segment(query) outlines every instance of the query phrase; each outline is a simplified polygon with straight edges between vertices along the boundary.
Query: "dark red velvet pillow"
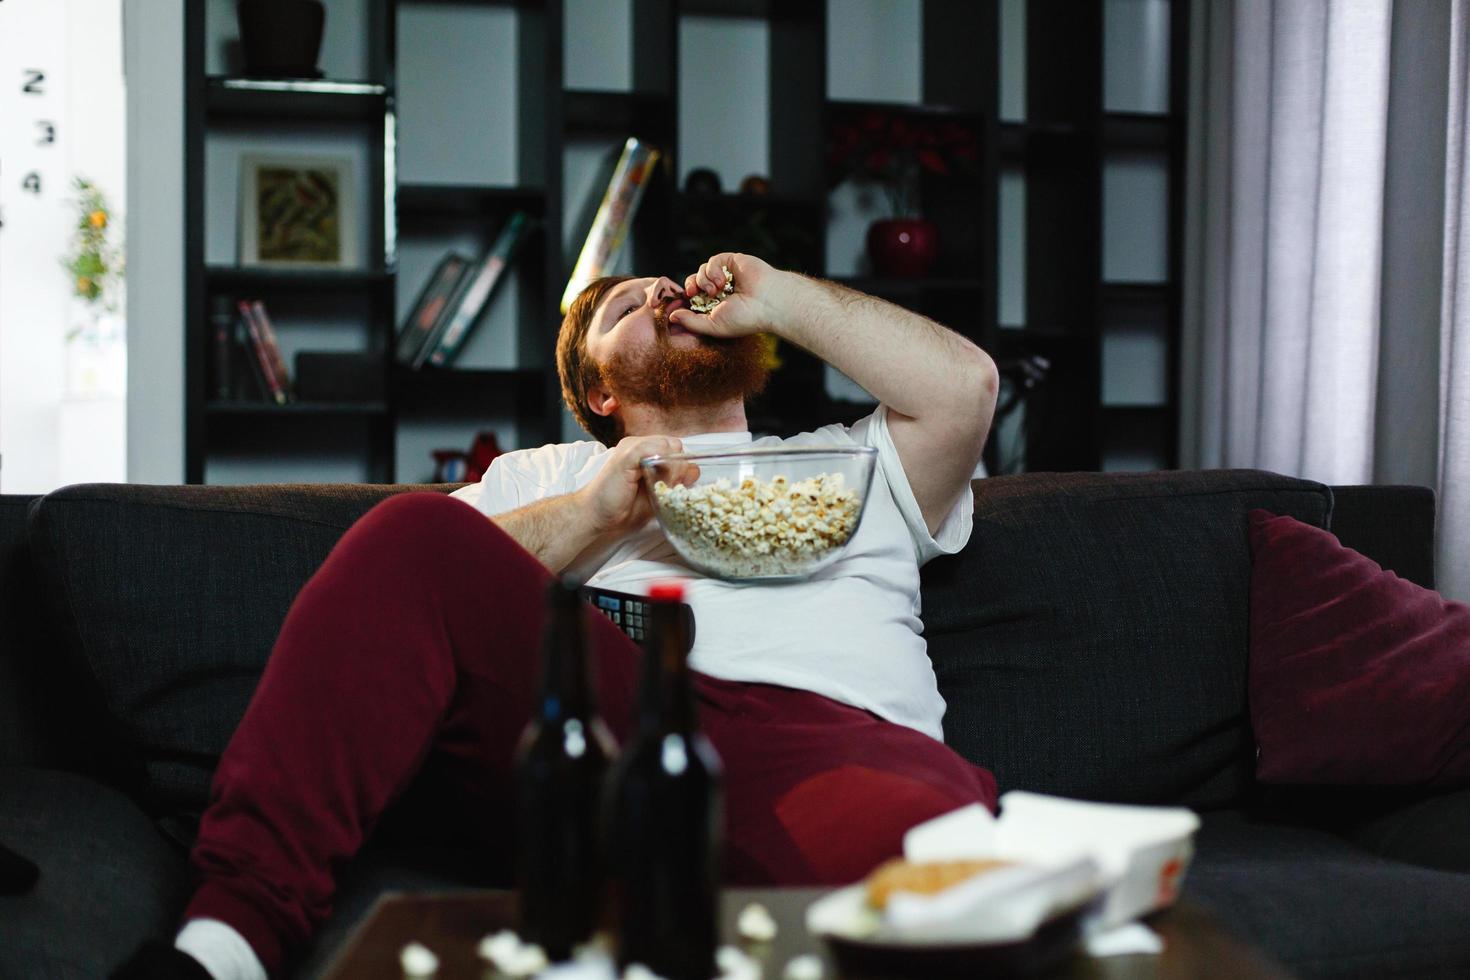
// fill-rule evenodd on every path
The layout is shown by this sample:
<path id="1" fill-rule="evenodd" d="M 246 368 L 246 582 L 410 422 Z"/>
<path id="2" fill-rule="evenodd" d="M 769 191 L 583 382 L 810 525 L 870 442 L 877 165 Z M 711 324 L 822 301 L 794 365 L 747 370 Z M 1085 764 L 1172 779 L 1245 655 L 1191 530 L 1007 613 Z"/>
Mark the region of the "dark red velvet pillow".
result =
<path id="1" fill-rule="evenodd" d="M 1259 751 L 1257 778 L 1268 783 L 1360 785 L 1470 785 L 1470 607 L 1404 580 L 1337 541 L 1329 532 L 1258 509 L 1249 514 L 1252 559 L 1249 708 Z"/>

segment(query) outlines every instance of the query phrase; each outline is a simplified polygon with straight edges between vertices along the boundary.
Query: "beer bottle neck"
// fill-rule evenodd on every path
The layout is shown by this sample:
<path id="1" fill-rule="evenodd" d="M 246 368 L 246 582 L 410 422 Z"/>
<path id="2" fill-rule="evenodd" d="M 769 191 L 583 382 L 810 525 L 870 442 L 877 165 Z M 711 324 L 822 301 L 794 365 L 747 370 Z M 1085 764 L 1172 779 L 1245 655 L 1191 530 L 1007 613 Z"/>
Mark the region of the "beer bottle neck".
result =
<path id="1" fill-rule="evenodd" d="M 692 732 L 697 726 L 693 689 L 688 663 L 687 639 L 682 619 L 682 607 L 677 603 L 658 603 L 653 606 L 652 646 L 644 652 L 644 676 L 639 725 L 646 730 L 681 733 Z"/>
<path id="2" fill-rule="evenodd" d="M 595 712 L 595 700 L 590 682 L 587 660 L 587 647 L 580 600 L 574 608 L 554 609 L 546 635 L 542 678 L 539 697 L 540 715 L 545 719 L 578 717 L 587 718 Z"/>

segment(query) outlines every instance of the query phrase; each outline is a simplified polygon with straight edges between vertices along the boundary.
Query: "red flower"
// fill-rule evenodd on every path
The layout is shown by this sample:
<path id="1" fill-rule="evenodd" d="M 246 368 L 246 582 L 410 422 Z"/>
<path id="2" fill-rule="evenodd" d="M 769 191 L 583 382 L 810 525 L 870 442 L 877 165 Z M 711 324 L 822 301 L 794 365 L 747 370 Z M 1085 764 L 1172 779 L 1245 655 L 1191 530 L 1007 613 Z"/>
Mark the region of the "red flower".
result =
<path id="1" fill-rule="evenodd" d="M 917 154 L 917 160 L 928 172 L 949 176 L 950 170 L 943 157 L 931 149 L 918 149 Z"/>

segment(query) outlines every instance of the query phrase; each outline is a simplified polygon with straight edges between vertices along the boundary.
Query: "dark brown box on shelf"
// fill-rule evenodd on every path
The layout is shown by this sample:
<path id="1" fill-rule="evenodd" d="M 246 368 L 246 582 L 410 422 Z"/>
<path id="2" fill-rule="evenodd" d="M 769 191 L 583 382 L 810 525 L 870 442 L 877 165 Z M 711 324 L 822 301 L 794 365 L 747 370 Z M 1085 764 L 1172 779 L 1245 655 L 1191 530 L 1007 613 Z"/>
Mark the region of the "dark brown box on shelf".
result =
<path id="1" fill-rule="evenodd" d="M 378 354 L 349 352 L 301 351 L 295 357 L 296 378 L 295 389 L 298 400 L 305 402 L 366 402 L 381 401 L 385 396 L 384 358 Z"/>

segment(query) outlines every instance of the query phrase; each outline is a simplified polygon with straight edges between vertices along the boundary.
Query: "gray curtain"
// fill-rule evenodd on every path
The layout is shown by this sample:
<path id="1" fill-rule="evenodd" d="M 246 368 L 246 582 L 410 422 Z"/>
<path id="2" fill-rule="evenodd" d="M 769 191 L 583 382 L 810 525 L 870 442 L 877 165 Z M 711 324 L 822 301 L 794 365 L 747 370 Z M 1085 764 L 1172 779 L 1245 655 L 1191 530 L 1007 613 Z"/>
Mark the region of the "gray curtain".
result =
<path id="1" fill-rule="evenodd" d="M 1256 467 L 1333 483 L 1415 483 L 1439 492 L 1438 571 L 1442 592 L 1470 601 L 1470 195 L 1466 192 L 1470 53 L 1470 0 L 1193 0 L 1181 391 L 1181 461 L 1193 467 Z"/>

